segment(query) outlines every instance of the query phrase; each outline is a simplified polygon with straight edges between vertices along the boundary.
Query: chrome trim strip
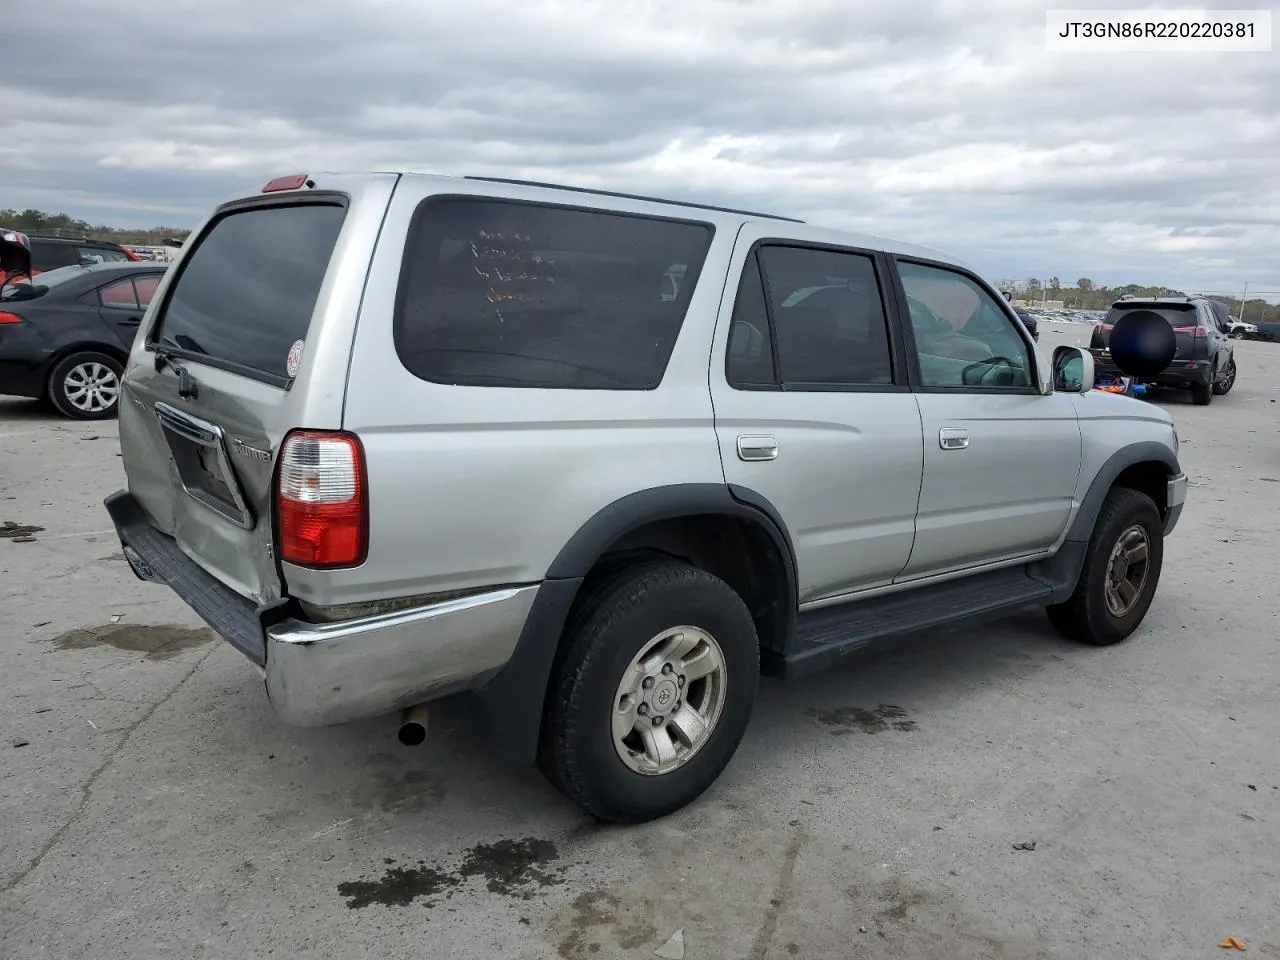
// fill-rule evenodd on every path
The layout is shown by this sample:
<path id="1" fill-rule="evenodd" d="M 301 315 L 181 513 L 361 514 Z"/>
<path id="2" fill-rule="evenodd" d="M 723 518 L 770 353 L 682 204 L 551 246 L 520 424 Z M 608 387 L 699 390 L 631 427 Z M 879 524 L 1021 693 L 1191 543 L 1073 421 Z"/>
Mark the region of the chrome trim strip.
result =
<path id="1" fill-rule="evenodd" d="M 308 727 L 324 726 L 391 712 L 470 687 L 509 661 L 540 585 L 535 584 L 500 589 L 427 606 L 355 620 L 318 625 L 289 619 L 267 630 L 266 685 L 274 710 L 286 724 Z"/>

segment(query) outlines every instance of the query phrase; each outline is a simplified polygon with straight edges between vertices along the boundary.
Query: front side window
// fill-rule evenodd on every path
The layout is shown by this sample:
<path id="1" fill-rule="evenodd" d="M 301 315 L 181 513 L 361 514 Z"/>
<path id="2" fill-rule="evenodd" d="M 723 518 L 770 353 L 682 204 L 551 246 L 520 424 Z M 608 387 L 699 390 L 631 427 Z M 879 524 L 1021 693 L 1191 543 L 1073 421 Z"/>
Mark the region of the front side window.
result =
<path id="1" fill-rule="evenodd" d="M 431 382 L 466 386 L 566 389 L 644 390 L 656 388 L 663 378 L 712 237 L 712 228 L 706 224 L 479 198 L 438 198 L 425 201 L 414 214 L 402 268 L 394 322 L 395 346 L 402 363 L 413 375 Z"/>
<path id="2" fill-rule="evenodd" d="M 898 269 L 906 296 L 920 363 L 922 383 L 927 387 L 976 388 L 1029 388 L 1034 384 L 1030 350 L 1011 319 L 984 289 L 970 278 L 956 271 L 914 263 L 899 262 Z"/>

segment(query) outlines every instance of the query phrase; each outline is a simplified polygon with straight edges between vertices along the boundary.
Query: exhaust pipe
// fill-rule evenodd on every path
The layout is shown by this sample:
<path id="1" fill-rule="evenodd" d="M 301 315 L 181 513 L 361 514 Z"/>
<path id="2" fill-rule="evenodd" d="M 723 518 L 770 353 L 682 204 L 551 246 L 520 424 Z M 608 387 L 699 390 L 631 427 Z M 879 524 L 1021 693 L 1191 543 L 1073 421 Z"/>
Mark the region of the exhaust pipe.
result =
<path id="1" fill-rule="evenodd" d="M 422 744 L 426 738 L 428 726 L 428 708 L 426 704 L 418 704 L 404 710 L 398 732 L 398 739 L 405 746 L 416 746 Z"/>

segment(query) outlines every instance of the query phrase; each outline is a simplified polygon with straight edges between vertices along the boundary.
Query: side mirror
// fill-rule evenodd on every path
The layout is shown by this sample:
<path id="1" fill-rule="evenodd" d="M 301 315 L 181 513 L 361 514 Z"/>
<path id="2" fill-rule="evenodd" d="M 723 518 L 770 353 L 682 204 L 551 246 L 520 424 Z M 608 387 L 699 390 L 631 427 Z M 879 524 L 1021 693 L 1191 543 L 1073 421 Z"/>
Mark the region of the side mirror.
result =
<path id="1" fill-rule="evenodd" d="M 1094 388 L 1094 366 L 1092 356 L 1083 348 L 1064 345 L 1056 348 L 1053 355 L 1053 383 L 1055 391 L 1073 393 L 1087 393 Z"/>

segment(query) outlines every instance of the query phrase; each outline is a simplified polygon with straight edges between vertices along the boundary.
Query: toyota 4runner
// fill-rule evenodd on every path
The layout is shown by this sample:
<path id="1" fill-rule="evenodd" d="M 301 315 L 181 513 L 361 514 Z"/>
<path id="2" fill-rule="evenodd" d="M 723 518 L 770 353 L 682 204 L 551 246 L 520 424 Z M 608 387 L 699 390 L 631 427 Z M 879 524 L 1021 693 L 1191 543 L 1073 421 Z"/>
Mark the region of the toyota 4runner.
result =
<path id="1" fill-rule="evenodd" d="M 518 181 L 375 174 L 285 177 L 218 207 L 186 244 L 146 312 L 123 381 L 118 421 L 127 487 L 105 501 L 135 574 L 167 585 L 262 672 L 268 696 L 284 723 L 314 726 L 405 710 L 402 740 L 422 739 L 425 702 L 464 693 L 507 757 L 537 762 L 567 795 L 599 819 L 634 823 L 672 812 L 699 796 L 728 764 L 748 726 L 760 674 L 794 678 L 834 663 L 865 644 L 1043 606 L 1058 631 L 1089 644 L 1115 644 L 1139 627 L 1158 585 L 1164 538 L 1178 521 L 1186 491 L 1172 419 L 1155 406 L 1093 390 L 1089 353 L 1067 346 L 1044 358 L 1005 299 L 969 268 L 937 251 L 760 214 Z"/>

